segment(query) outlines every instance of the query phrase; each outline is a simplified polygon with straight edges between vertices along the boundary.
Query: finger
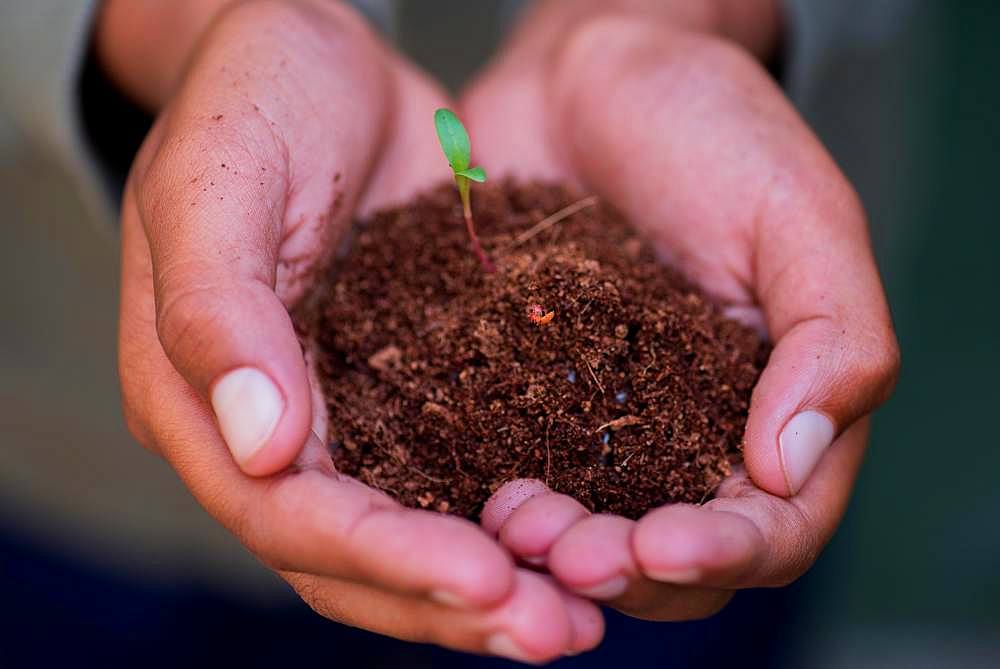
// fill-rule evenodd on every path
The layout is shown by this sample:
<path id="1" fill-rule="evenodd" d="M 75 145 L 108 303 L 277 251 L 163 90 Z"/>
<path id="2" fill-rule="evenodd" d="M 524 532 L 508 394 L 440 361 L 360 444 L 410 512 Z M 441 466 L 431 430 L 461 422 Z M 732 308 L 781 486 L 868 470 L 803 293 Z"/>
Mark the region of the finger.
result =
<path id="1" fill-rule="evenodd" d="M 483 515 L 485 526 L 488 515 L 496 515 L 494 508 L 510 509 L 498 527 L 498 539 L 517 559 L 536 567 L 545 566 L 550 549 L 561 535 L 589 513 L 579 502 L 569 496 L 553 493 L 538 481 L 523 480 L 506 483 L 487 503 Z M 529 484 L 535 484 L 538 493 L 527 498 L 523 497 L 523 492 Z"/>
<path id="2" fill-rule="evenodd" d="M 666 583 L 728 588 L 779 586 L 792 582 L 808 569 L 833 534 L 846 508 L 850 490 L 863 454 L 867 432 L 866 421 L 860 421 L 838 438 L 806 487 L 796 496 L 788 499 L 772 495 L 757 488 L 744 472 L 739 472 L 725 481 L 714 500 L 701 507 L 671 506 L 652 511 L 639 521 L 632 538 L 632 547 L 638 567 L 647 578 Z"/>
<path id="3" fill-rule="evenodd" d="M 794 495 L 803 489 L 820 459 L 841 431 L 882 404 L 890 395 L 899 371 L 899 351 L 880 281 L 867 242 L 864 219 L 855 201 L 838 208 L 836 202 L 816 202 L 810 209 L 778 203 L 761 227 L 757 242 L 759 296 L 776 345 L 753 393 L 745 437 L 744 461 L 752 479 L 762 488 L 775 494 Z M 800 229 L 796 235 L 790 233 L 792 215 Z"/>
<path id="4" fill-rule="evenodd" d="M 481 522 L 485 530 L 495 537 L 500 529 L 514 511 L 532 497 L 550 492 L 547 486 L 542 482 L 536 479 L 518 479 L 506 483 L 497 490 L 485 503 L 481 516 Z"/>
<path id="5" fill-rule="evenodd" d="M 591 650 L 597 646 L 603 638 L 605 630 L 605 622 L 599 607 L 589 600 L 568 593 L 559 585 L 558 590 L 571 622 L 572 637 L 565 655 L 576 655 Z"/>
<path id="6" fill-rule="evenodd" d="M 593 515 L 582 520 L 565 531 L 549 552 L 548 567 L 553 576 L 574 592 L 600 601 L 611 601 L 622 597 L 628 588 L 629 582 L 637 573 L 632 561 L 629 546 L 629 539 L 634 523 L 622 517 L 607 515 Z"/>
<path id="7" fill-rule="evenodd" d="M 557 98 L 571 151 L 583 177 L 648 232 L 665 256 L 719 299 L 739 307 L 759 306 L 776 347 L 754 393 L 746 432 L 745 461 L 752 479 L 765 490 L 781 495 L 797 494 L 835 435 L 885 400 L 895 381 L 899 355 L 885 298 L 869 245 L 865 217 L 850 185 L 765 71 L 747 54 L 718 40 L 654 27 L 631 19 L 610 19 L 578 31 L 560 58 Z"/>
<path id="8" fill-rule="evenodd" d="M 269 8 L 262 19 L 259 6 L 236 11 L 206 39 L 210 45 L 193 65 L 185 85 L 162 120 L 158 147 L 135 180 L 136 202 L 153 260 L 158 337 L 173 365 L 200 395 L 210 399 L 221 432 L 235 459 L 246 472 L 264 476 L 291 463 L 309 432 L 311 417 L 309 386 L 301 351 L 286 308 L 302 289 L 303 258 L 331 245 L 329 232 L 338 226 L 330 217 L 346 217 L 355 203 L 377 147 L 382 112 L 382 82 L 377 62 L 366 62 L 367 40 L 352 24 L 334 19 L 336 39 L 324 41 L 299 11 Z M 285 101 L 293 74 L 339 101 L 316 109 L 306 90 L 292 104 Z M 322 159 L 305 158 L 315 127 L 340 129 L 323 138 Z M 306 75 L 316 70 L 312 57 L 331 63 L 322 77 Z M 234 61 L 246 72 L 232 83 L 230 71 Z"/>
<path id="9" fill-rule="evenodd" d="M 494 604 L 509 593 L 512 566 L 510 558 L 475 525 L 462 519 L 426 511 L 406 509 L 349 478 L 313 470 L 286 474 L 248 502 L 249 512 L 241 530 L 246 543 L 273 568 L 332 575 L 381 584 L 393 590 L 422 593 L 440 602 L 462 608 L 477 608 Z"/>
<path id="10" fill-rule="evenodd" d="M 517 557 L 535 566 L 543 566 L 547 564 L 547 557 L 553 545 L 569 528 L 590 514 L 579 502 L 568 496 L 553 493 L 532 498 L 519 508 L 502 527 L 499 534 L 500 543 Z"/>
<path id="11" fill-rule="evenodd" d="M 712 588 L 681 586 L 653 581 L 645 577 L 634 560 L 631 547 L 635 523 L 622 517 L 606 515 L 594 515 L 581 520 L 562 534 L 550 551 L 548 562 L 549 570 L 558 581 L 575 593 L 604 602 L 632 616 L 653 620 L 689 620 L 703 618 L 716 612 L 730 600 L 732 593 Z"/>
<path id="12" fill-rule="evenodd" d="M 545 662 L 567 654 L 579 653 L 596 646 L 603 635 L 603 619 L 597 607 L 587 601 L 560 592 L 543 577 L 519 570 L 511 595 L 494 609 L 486 612 L 463 612 L 425 600 L 405 597 L 352 583 L 289 573 L 283 575 L 308 604 L 321 615 L 336 621 L 410 641 L 435 643 L 459 651 L 491 654 L 527 662 Z"/>
<path id="13" fill-rule="evenodd" d="M 714 587 L 734 587 L 766 550 L 763 536 L 754 523 L 742 515 L 693 505 L 672 505 L 653 510 L 639 520 L 631 540 L 632 550 L 640 571 L 648 578 L 659 582 L 680 585 L 698 585 Z"/>
<path id="14" fill-rule="evenodd" d="M 120 348 L 120 366 L 126 415 L 130 429 L 143 443 L 154 444 L 175 469 L 198 501 L 266 563 L 279 568 L 372 583 L 394 591 L 431 597 L 453 605 L 474 608 L 493 605 L 508 596 L 514 579 L 511 558 L 481 530 L 468 521 L 403 509 L 383 495 L 331 470 L 327 456 L 325 468 L 305 462 L 277 477 L 256 479 L 243 474 L 229 455 L 205 406 L 161 351 L 156 336 L 148 250 L 127 194 L 123 220 L 123 257 Z M 325 453 L 325 449 L 312 434 L 308 453 Z"/>

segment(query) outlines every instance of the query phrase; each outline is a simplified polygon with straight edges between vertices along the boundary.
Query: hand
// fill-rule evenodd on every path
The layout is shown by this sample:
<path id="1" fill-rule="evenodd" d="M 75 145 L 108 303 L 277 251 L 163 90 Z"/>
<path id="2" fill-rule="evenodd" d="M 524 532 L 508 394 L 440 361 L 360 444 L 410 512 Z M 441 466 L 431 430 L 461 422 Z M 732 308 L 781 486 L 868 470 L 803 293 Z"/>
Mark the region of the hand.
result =
<path id="1" fill-rule="evenodd" d="M 899 355 L 880 281 L 871 254 L 863 209 L 849 184 L 761 66 L 735 43 L 657 16 L 625 14 L 611 17 L 593 16 L 561 31 L 528 25 L 517 34 L 507 55 L 498 59 L 464 97 L 464 111 L 477 147 L 477 159 L 490 171 L 571 180 L 599 193 L 645 232 L 661 255 L 723 303 L 731 314 L 769 332 L 775 348 L 753 395 L 745 437 L 745 468 L 723 483 L 716 498 L 703 506 L 677 505 L 654 510 L 638 521 L 588 513 L 572 499 L 550 493 L 538 482 L 504 487 L 487 506 L 483 522 L 520 561 L 543 566 L 566 588 L 644 618 L 676 620 L 708 616 L 727 602 L 735 588 L 784 585 L 805 572 L 832 535 L 844 511 L 867 440 L 867 415 L 887 398 L 897 375 Z M 544 48 L 531 41 L 538 35 L 556 36 Z M 552 20 L 552 2 L 534 20 Z"/>
<path id="2" fill-rule="evenodd" d="M 544 577 L 515 567 L 507 553 L 477 526 L 459 519 L 401 507 L 385 496 L 333 471 L 325 446 L 325 407 L 311 380 L 288 313 L 355 213 L 393 202 L 449 176 L 433 135 L 432 112 L 445 101 L 442 93 L 378 42 L 355 14 L 334 3 L 248 2 L 230 8 L 213 21 L 135 161 L 124 196 L 122 215 L 122 285 L 119 364 L 127 422 L 136 438 L 169 461 L 201 504 L 267 565 L 279 572 L 314 609 L 331 619 L 405 639 L 433 642 L 457 649 L 542 661 L 595 646 L 604 631 L 600 613 L 592 603 L 561 591 Z"/>

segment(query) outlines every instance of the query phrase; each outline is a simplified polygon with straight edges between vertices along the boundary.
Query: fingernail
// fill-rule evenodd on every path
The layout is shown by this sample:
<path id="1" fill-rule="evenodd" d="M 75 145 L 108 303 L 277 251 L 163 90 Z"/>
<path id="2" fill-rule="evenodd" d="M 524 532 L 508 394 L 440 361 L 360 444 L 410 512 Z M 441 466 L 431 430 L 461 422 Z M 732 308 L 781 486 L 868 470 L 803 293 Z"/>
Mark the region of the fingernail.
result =
<path id="1" fill-rule="evenodd" d="M 272 435 L 284 409 L 284 401 L 278 389 L 268 376 L 254 368 L 246 367 L 229 372 L 216 383 L 211 394 L 211 401 L 222 435 L 234 458 L 240 464 L 246 463 L 265 445 Z"/>
<path id="2" fill-rule="evenodd" d="M 684 585 L 697 583 L 701 578 L 701 573 L 699 569 L 695 568 L 685 568 L 674 570 L 655 570 L 643 569 L 644 572 L 647 577 L 658 582 L 678 584 Z"/>
<path id="3" fill-rule="evenodd" d="M 430 593 L 431 599 L 436 602 L 445 606 L 458 609 L 466 609 L 470 608 L 468 604 L 463 598 L 456 594 L 445 590 L 435 590 Z"/>
<path id="4" fill-rule="evenodd" d="M 796 494 L 805 483 L 823 453 L 832 443 L 835 431 L 832 421 L 820 412 L 809 410 L 795 415 L 786 425 L 779 436 L 779 444 L 784 472 L 791 494 Z"/>
<path id="5" fill-rule="evenodd" d="M 486 649 L 490 654 L 523 662 L 531 662 L 527 654 L 505 633 L 496 633 L 488 638 L 486 642 Z"/>
<path id="6" fill-rule="evenodd" d="M 576 592 L 586 597 L 597 600 L 611 600 L 623 595 L 628 586 L 628 580 L 625 576 L 621 575 L 597 585 L 584 588 L 575 588 Z"/>

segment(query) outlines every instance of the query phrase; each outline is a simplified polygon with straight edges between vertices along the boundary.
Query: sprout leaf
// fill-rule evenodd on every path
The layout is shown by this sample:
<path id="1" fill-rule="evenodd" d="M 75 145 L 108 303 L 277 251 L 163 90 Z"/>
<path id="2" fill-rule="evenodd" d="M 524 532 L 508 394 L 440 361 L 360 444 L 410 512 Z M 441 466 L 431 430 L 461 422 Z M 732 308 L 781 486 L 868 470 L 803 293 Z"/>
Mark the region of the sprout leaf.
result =
<path id="1" fill-rule="evenodd" d="M 438 109 L 434 116 L 436 130 L 444 153 L 453 170 L 457 174 L 469 168 L 471 152 L 469 137 L 464 127 L 454 113 L 447 109 Z"/>
<path id="2" fill-rule="evenodd" d="M 474 167 L 455 172 L 456 176 L 463 176 L 473 181 L 480 183 L 484 183 L 487 179 L 485 170 L 481 167 Z"/>
<path id="3" fill-rule="evenodd" d="M 487 177 L 484 169 L 480 167 L 470 167 L 471 157 L 471 148 L 468 133 L 460 121 L 452 111 L 443 108 L 436 110 L 434 116 L 435 126 L 442 149 L 452 169 L 463 207 L 463 213 L 467 229 L 473 249 L 487 274 L 494 272 L 494 266 L 482 248 L 475 230 L 472 214 L 470 188 L 472 180 L 479 183 L 485 182 Z"/>

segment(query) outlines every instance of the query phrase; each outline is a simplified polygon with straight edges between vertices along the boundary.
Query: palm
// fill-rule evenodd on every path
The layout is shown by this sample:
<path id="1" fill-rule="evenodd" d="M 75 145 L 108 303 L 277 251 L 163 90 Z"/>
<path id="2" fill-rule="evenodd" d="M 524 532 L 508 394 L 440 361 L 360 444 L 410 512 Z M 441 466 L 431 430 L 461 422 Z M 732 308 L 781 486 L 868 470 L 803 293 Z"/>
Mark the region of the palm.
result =
<path id="1" fill-rule="evenodd" d="M 666 31 L 640 22 L 612 20 L 574 36 L 552 62 L 533 71 L 517 61 L 500 61 L 465 95 L 465 112 L 479 149 L 477 156 L 491 172 L 573 180 L 620 209 L 648 236 L 665 261 L 678 267 L 741 319 L 768 333 L 776 347 L 753 397 L 745 438 L 747 471 L 740 470 L 722 485 L 715 500 L 700 508 L 663 507 L 634 524 L 622 518 L 592 516 L 572 500 L 543 492 L 519 506 L 501 493 L 485 514 L 488 526 L 515 555 L 541 562 L 569 589 L 610 600 L 621 609 L 648 618 L 687 618 L 705 615 L 723 605 L 734 588 L 786 583 L 807 567 L 837 526 L 866 442 L 867 420 L 855 421 L 883 395 L 894 364 L 845 356 L 846 333 L 892 350 L 892 333 L 880 330 L 888 320 L 880 285 L 869 251 L 863 214 L 849 184 L 764 71 L 743 54 L 708 39 Z M 816 378 L 830 378 L 829 361 L 840 357 L 870 384 L 855 402 L 825 399 L 835 415 L 849 420 L 806 486 L 790 478 L 776 448 L 782 427 L 819 388 Z M 854 276 L 837 274 L 849 266 Z"/>
<path id="2" fill-rule="evenodd" d="M 585 602 L 566 597 L 538 576 L 515 570 L 507 554 L 477 527 L 463 520 L 403 508 L 382 494 L 334 472 L 325 450 L 325 405 L 315 385 L 310 383 L 289 314 L 355 215 L 401 200 L 449 175 L 432 133 L 432 111 L 445 102 L 443 94 L 335 7 L 250 3 L 229 13 L 205 39 L 181 89 L 158 120 L 133 166 L 122 207 L 122 295 L 120 354 L 125 409 L 134 435 L 167 458 L 201 504 L 267 564 L 280 572 L 315 609 L 338 620 L 406 638 L 433 640 L 456 648 L 511 653 L 510 642 L 529 658 L 555 657 L 574 644 L 581 650 L 601 637 L 600 620 Z M 250 365 L 281 387 L 285 413 L 260 457 L 236 463 L 227 451 L 230 436 L 205 399 L 219 375 Z M 490 648 L 487 640 L 498 632 L 511 640 L 506 647 Z M 573 631 L 582 613 L 589 629 Z"/>

